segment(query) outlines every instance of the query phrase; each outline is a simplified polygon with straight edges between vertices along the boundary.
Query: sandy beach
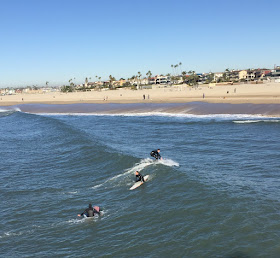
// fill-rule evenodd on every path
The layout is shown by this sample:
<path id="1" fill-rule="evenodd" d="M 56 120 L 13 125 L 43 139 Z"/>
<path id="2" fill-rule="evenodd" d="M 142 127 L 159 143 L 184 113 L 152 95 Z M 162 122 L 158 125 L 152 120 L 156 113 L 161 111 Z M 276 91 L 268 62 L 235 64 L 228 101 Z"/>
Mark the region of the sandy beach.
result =
<path id="1" fill-rule="evenodd" d="M 239 104 L 243 103 L 262 104 L 280 104 L 280 83 L 266 83 L 262 84 L 250 84 L 228 85 L 218 85 L 214 86 L 206 85 L 199 85 L 196 89 L 186 85 L 170 86 L 171 87 L 155 86 L 151 89 L 133 90 L 127 89 L 107 90 L 69 93 L 55 92 L 30 94 L 24 93 L 13 95 L 9 95 L 1 96 L 0 101 L 0 106 L 8 106 L 22 104 L 33 104 L 37 103 L 44 104 L 62 104 L 85 103 L 141 103 L 145 102 L 154 103 L 184 103 L 198 101 L 212 103 L 224 103 Z"/>

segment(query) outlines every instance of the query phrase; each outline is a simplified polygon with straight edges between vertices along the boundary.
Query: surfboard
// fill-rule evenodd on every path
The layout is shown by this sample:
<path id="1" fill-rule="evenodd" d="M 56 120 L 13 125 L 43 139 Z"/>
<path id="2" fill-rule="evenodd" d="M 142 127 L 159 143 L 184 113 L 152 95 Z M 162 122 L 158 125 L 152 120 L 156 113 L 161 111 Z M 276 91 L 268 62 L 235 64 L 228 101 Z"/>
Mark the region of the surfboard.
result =
<path id="1" fill-rule="evenodd" d="M 128 190 L 133 190 L 142 185 L 144 182 L 140 181 L 138 182 L 137 182 Z M 149 175 L 145 175 L 147 176 L 144 176 L 145 183 L 148 179 Z"/>

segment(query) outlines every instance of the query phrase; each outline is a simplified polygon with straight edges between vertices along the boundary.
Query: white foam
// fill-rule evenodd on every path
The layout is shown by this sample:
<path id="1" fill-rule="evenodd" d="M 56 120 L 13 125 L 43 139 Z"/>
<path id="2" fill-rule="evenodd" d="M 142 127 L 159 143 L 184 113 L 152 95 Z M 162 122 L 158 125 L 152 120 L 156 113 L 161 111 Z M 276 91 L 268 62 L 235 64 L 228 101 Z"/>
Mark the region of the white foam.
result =
<path id="1" fill-rule="evenodd" d="M 1 109 L 0 108 L 0 112 L 9 112 L 11 110 Z"/>
<path id="2" fill-rule="evenodd" d="M 226 120 L 247 119 L 260 119 L 265 117 L 264 115 L 260 114 L 254 114 L 256 115 L 248 114 L 215 114 L 199 115 L 193 114 L 179 113 L 157 112 L 135 112 L 131 113 L 113 113 L 115 114 L 107 113 L 34 113 L 35 115 L 54 116 L 111 116 L 132 117 L 149 117 L 153 116 L 158 117 L 170 117 L 179 118 L 200 119 L 207 119 Z"/>
<path id="3" fill-rule="evenodd" d="M 280 120 L 271 119 L 268 119 L 264 120 L 241 120 L 233 121 L 234 123 L 241 124 L 256 123 L 262 122 L 271 123 L 276 123 L 280 122 Z"/>
<path id="4" fill-rule="evenodd" d="M 67 221 L 67 223 L 72 224 L 77 224 L 85 222 L 87 220 L 84 218 L 80 218 L 82 219 L 71 219 Z"/>
<path id="5" fill-rule="evenodd" d="M 99 184 L 90 188 L 95 189 L 96 189 L 104 185 L 104 183 L 100 183 L 102 184 Z"/>
<path id="6" fill-rule="evenodd" d="M 1 237 L 0 235 L 0 239 L 3 238 L 8 237 L 19 236 L 25 233 L 29 233 L 33 231 L 31 230 L 29 230 L 25 232 L 21 231 L 17 233 L 15 232 L 7 231 L 9 232 L 4 232 L 4 233 Z"/>
<path id="7" fill-rule="evenodd" d="M 136 171 L 140 171 L 144 169 L 146 167 L 152 164 L 155 164 L 153 160 L 149 158 L 141 160 L 138 164 L 137 162 L 133 167 L 128 169 L 124 171 L 124 173 L 119 174 L 105 181 L 105 182 L 92 187 L 92 189 L 95 189 L 105 185 L 107 183 L 115 181 L 121 177 L 123 177 L 133 173 Z"/>
<path id="8" fill-rule="evenodd" d="M 21 109 L 17 107 L 12 107 L 14 108 L 8 108 L 4 109 L 0 108 L 0 112 L 21 112 Z"/>
<path id="9" fill-rule="evenodd" d="M 71 192 L 67 192 L 70 194 L 77 194 L 78 192 L 79 191 L 75 191 Z"/>
<path id="10" fill-rule="evenodd" d="M 171 159 L 161 159 L 163 160 L 159 160 L 158 163 L 168 166 L 174 166 L 178 167 L 179 165 L 179 163 L 175 161 L 174 161 Z"/>
<path id="11" fill-rule="evenodd" d="M 167 166 L 179 166 L 179 163 L 170 159 L 165 159 L 157 161 L 154 161 L 156 160 L 149 158 L 145 158 L 147 159 L 143 159 L 138 163 L 137 163 L 132 167 L 128 169 L 125 170 L 124 173 L 119 174 L 107 180 L 103 183 L 91 187 L 92 189 L 96 189 L 101 187 L 108 183 L 110 183 L 116 181 L 116 180 L 129 175 L 135 173 L 135 171 L 139 171 L 139 172 L 145 168 L 150 165 L 157 165 L 159 164 Z"/>
<path id="12" fill-rule="evenodd" d="M 235 123 L 241 124 L 252 123 L 256 123 L 262 121 L 260 120 L 245 120 L 241 121 L 232 121 Z"/>

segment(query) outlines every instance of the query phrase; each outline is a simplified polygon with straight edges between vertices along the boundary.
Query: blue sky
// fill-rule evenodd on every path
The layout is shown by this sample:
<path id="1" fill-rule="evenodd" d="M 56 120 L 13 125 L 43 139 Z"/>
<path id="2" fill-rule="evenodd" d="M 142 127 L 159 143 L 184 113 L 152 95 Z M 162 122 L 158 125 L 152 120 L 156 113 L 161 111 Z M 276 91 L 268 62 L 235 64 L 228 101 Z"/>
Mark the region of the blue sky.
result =
<path id="1" fill-rule="evenodd" d="M 15 87 L 31 85 L 43 86 L 47 80 L 51 86 L 67 84 L 70 78 L 76 78 L 75 83 L 82 83 L 86 77 L 100 76 L 105 81 L 111 73 L 117 80 L 121 77 L 128 78 L 140 71 L 144 75 L 150 69 L 153 74 L 172 73 L 171 64 L 182 62 L 182 71 L 194 70 L 198 72 L 223 72 L 226 68 L 235 69 L 255 68 L 264 67 L 271 68 L 276 64 L 280 65 L 280 48 L 279 19 L 280 1 L 238 0 L 234 1 L 206 0 L 199 1 L 177 0 L 104 0 L 100 1 L 90 0 L 0 0 L 0 87 Z"/>

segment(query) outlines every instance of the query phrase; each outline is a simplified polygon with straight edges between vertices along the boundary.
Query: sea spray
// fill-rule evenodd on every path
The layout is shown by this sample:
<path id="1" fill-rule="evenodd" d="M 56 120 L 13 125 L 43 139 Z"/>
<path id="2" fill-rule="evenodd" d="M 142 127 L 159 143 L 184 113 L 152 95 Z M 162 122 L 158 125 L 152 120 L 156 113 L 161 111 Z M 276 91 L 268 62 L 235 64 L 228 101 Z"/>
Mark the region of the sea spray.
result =
<path id="1" fill-rule="evenodd" d="M 158 163 L 164 165 L 172 167 L 172 166 L 179 167 L 179 163 L 175 161 L 174 161 L 171 159 L 161 159 L 163 160 L 159 160 Z"/>
<path id="2" fill-rule="evenodd" d="M 137 163 L 132 167 L 127 169 L 122 173 L 112 177 L 109 179 L 108 179 L 103 183 L 96 185 L 91 188 L 96 189 L 103 186 L 108 183 L 112 183 L 118 179 L 118 181 L 121 177 L 125 177 L 129 175 L 133 174 L 137 171 L 141 171 L 147 167 L 151 165 L 159 165 L 159 164 L 172 167 L 173 166 L 179 166 L 179 163 L 176 162 L 170 159 L 164 159 L 159 161 L 149 158 L 144 158 L 146 159 L 142 159 L 139 163 Z"/>
<path id="3" fill-rule="evenodd" d="M 105 182 L 92 187 L 94 189 L 98 188 L 105 185 L 105 184 L 110 183 L 111 183 L 122 177 L 124 177 L 128 175 L 132 174 L 136 171 L 140 171 L 144 169 L 146 167 L 150 165 L 154 164 L 152 159 L 147 158 L 142 160 L 138 163 L 137 163 L 132 167 L 128 169 L 127 169 L 122 173 L 114 176 L 106 180 Z"/>

